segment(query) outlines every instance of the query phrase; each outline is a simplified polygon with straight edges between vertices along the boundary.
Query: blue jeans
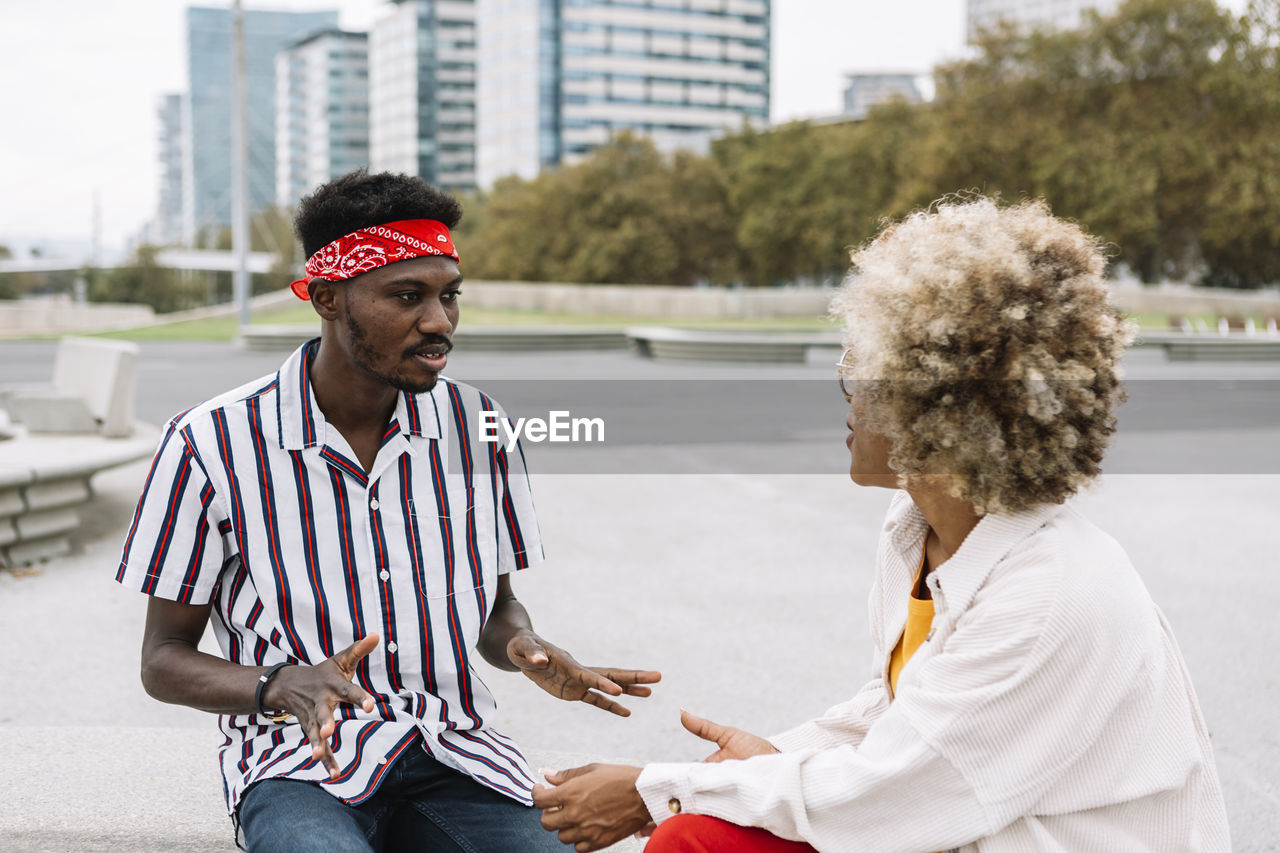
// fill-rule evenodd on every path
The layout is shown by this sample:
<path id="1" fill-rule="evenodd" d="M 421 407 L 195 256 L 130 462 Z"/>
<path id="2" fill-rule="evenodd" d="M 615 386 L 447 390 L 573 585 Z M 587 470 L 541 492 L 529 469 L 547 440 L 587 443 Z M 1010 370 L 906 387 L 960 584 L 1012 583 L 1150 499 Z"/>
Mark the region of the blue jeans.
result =
<path id="1" fill-rule="evenodd" d="M 253 853 L 366 853 L 373 851 L 420 851 L 438 853 L 565 853 L 568 849 L 540 825 L 540 811 L 520 804 L 437 762 L 419 745 L 407 749 L 390 768 L 377 791 L 358 805 L 349 805 L 310 782 L 272 778 L 253 785 L 244 795 L 237 810 L 246 848 Z"/>

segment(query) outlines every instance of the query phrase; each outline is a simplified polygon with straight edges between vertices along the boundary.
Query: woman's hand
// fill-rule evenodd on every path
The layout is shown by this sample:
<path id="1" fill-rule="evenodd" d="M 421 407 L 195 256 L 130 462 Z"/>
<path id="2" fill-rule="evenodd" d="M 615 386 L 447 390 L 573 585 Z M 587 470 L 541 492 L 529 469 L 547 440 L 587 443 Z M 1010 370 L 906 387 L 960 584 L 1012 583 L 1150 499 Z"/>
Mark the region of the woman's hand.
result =
<path id="1" fill-rule="evenodd" d="M 531 632 L 521 632 L 512 637 L 506 648 L 507 657 L 523 674 L 548 693 L 566 701 L 582 701 L 623 717 L 628 716 L 631 711 L 608 697 L 626 695 L 646 698 L 653 691 L 646 685 L 658 682 L 661 678 L 660 672 L 600 667 L 587 667 L 580 664 L 566 651 L 542 639 Z"/>
<path id="2" fill-rule="evenodd" d="M 699 737 L 715 743 L 719 748 L 703 761 L 713 763 L 729 760 L 737 760 L 749 758 L 753 756 L 778 753 L 778 749 L 765 739 L 742 730 L 717 724 L 693 714 L 686 710 L 681 710 L 681 723 L 689 731 Z"/>

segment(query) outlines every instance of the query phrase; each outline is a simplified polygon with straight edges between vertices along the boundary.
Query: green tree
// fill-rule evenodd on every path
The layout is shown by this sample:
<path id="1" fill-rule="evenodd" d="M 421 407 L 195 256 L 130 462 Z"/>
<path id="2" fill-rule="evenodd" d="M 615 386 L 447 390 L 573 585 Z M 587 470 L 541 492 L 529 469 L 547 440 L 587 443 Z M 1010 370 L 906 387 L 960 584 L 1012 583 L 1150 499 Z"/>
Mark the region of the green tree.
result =
<path id="1" fill-rule="evenodd" d="M 497 182 L 482 204 L 477 219 L 459 238 L 466 274 L 478 278 L 504 278 L 538 281 L 689 284 L 723 274 L 726 256 L 735 246 L 725 206 L 726 188 L 723 177 L 709 160 L 684 153 L 668 158 L 659 153 L 650 141 L 625 133 L 611 143 L 596 150 L 579 163 L 548 171 L 529 181 L 512 176 Z"/>
<path id="2" fill-rule="evenodd" d="M 276 258 L 267 273 L 250 273 L 250 292 L 254 295 L 276 291 L 285 287 L 302 273 L 301 250 L 293 236 L 293 211 L 285 207 L 271 205 L 250 216 L 248 220 L 248 249 L 252 252 L 271 252 Z M 210 293 L 212 302 L 229 302 L 232 298 L 232 273 L 211 273 L 206 288 Z M 232 228 L 220 227 L 211 246 L 224 253 L 232 250 Z"/>
<path id="3" fill-rule="evenodd" d="M 1111 16 L 1091 15 L 1079 30 L 1022 32 L 1006 26 L 982 35 L 977 56 L 935 70 L 936 98 L 932 104 L 891 103 L 875 109 L 863 121 L 829 124 L 791 123 L 765 133 L 745 129 L 716 142 L 709 157 L 660 155 L 649 143 L 625 134 L 575 165 L 544 173 L 534 180 L 506 179 L 475 200 L 458 236 L 468 276 L 535 280 L 690 283 L 700 280 L 766 285 L 802 279 L 831 281 L 848 267 L 848 248 L 872 237 L 883 222 L 951 193 L 974 190 L 1014 200 L 1039 196 L 1114 247 L 1113 255 L 1148 282 L 1200 272 L 1212 283 L 1251 286 L 1280 279 L 1280 79 L 1280 0 L 1253 0 L 1246 15 L 1235 17 L 1208 0 L 1128 0 Z"/>
<path id="4" fill-rule="evenodd" d="M 250 218 L 250 247 L 252 251 L 263 251 L 275 253 L 277 259 L 268 273 L 251 276 L 253 294 L 276 291 L 285 287 L 301 274 L 300 247 L 294 236 L 292 225 L 292 210 L 271 205 Z"/>
<path id="5" fill-rule="evenodd" d="M 874 110 L 865 121 L 823 125 L 795 122 L 768 133 L 744 132 L 719 142 L 713 153 L 726 177 L 742 262 L 741 277 L 750 284 L 763 285 L 803 278 L 828 282 L 838 279 L 848 268 L 850 247 L 869 240 L 885 217 L 895 217 L 932 196 L 916 181 L 916 159 L 931 120 L 930 112 L 902 103 L 890 103 Z"/>
<path id="6" fill-rule="evenodd" d="M 253 295 L 281 290 L 301 274 L 300 248 L 294 236 L 292 225 L 293 210 L 272 205 L 252 214 L 249 221 L 249 252 L 270 252 L 277 257 L 268 273 L 250 274 L 250 290 Z M 211 290 L 215 295 L 215 302 L 230 301 L 232 282 L 231 273 L 220 273 L 213 275 Z M 213 249 L 230 252 L 233 243 L 232 232 L 229 227 L 220 227 L 213 242 Z"/>
<path id="7" fill-rule="evenodd" d="M 750 284 L 765 285 L 788 280 L 798 274 L 819 274 L 836 264 L 836 258 L 817 247 L 823 237 L 815 232 L 823 226 L 813 208 L 820 197 L 832 191 L 830 178 L 822 174 L 823 146 L 818 139 L 825 129 L 794 121 L 766 134 L 746 130 L 716 146 L 715 156 L 728 179 L 730 209 L 736 223 L 735 236 L 742 256 L 741 277 Z"/>
<path id="8" fill-rule="evenodd" d="M 1255 0 L 1239 23 L 1237 35 L 1216 65 L 1209 87 L 1211 101 L 1231 107 L 1220 111 L 1217 120 L 1212 167 L 1216 180 L 1203 202 L 1207 214 L 1199 234 L 1202 254 L 1209 270 L 1205 282 L 1222 286 L 1255 286 L 1280 280 L 1280 172 L 1275 165 L 1280 162 L 1280 2 L 1276 0 Z"/>
<path id="9" fill-rule="evenodd" d="M 552 178 L 548 172 L 532 182 L 513 176 L 500 179 L 487 197 L 480 198 L 476 207 L 469 208 L 462 221 L 466 229 L 457 235 L 457 245 L 465 274 L 470 278 L 542 281 L 553 279 L 550 269 L 554 261 L 553 254 L 564 252 L 561 242 L 566 242 L 564 217 L 567 207 L 557 195 L 548 191 Z"/>
<path id="10" fill-rule="evenodd" d="M 158 314 L 198 306 L 205 302 L 205 288 L 200 283 L 185 281 L 175 270 L 156 264 L 156 257 L 159 247 L 145 245 L 138 248 L 128 264 L 124 264 L 97 278 L 90 286 L 90 296 L 93 301 L 108 302 L 136 303 L 150 305 Z"/>
<path id="11" fill-rule="evenodd" d="M 0 299 L 13 299 L 18 295 L 15 289 L 15 275 L 11 273 L 0 275 Z M 12 259 L 12 250 L 6 245 L 0 244 L 0 260 Z"/>
<path id="12" fill-rule="evenodd" d="M 15 299 L 30 294 L 66 293 L 71 291 L 76 273 L 68 271 L 42 272 L 29 272 L 15 272 L 0 274 L 0 299 Z M 7 246 L 0 246 L 0 259 L 8 259 L 13 257 L 12 250 Z M 41 258 L 41 252 L 34 247 L 31 251 L 31 258 Z"/>
<path id="13" fill-rule="evenodd" d="M 1044 196 L 1059 214 L 1071 217 L 1116 246 L 1116 256 L 1148 282 L 1207 268 L 1214 278 L 1253 284 L 1275 275 L 1274 256 L 1280 244 L 1275 228 L 1280 219 L 1274 165 L 1280 120 L 1275 73 L 1275 43 L 1257 37 L 1258 11 L 1237 20 L 1208 0 L 1128 0 L 1111 17 L 1092 16 L 1079 31 L 1021 34 L 1006 28 L 985 34 L 977 58 L 937 70 L 936 126 L 923 165 L 931 183 L 1000 193 L 1007 198 Z"/>

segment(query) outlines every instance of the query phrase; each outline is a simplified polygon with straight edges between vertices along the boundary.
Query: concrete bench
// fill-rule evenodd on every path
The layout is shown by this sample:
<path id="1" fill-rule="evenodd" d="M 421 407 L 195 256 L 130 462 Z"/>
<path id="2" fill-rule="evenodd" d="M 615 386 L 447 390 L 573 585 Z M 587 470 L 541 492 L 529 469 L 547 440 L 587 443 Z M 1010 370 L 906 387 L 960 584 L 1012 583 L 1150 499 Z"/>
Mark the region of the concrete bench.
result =
<path id="1" fill-rule="evenodd" d="M 642 356 L 662 360 L 806 364 L 829 359 L 833 367 L 839 356 L 841 337 L 839 332 L 811 331 L 779 332 L 775 331 L 741 332 L 717 331 L 660 327 L 633 327 L 625 330 L 634 350 Z"/>
<path id="2" fill-rule="evenodd" d="M 91 477 L 98 471 L 149 457 L 154 452 L 158 437 L 158 429 L 139 426 L 129 438 L 105 438 L 95 435 L 32 435 L 19 428 L 16 438 L 0 442 L 0 567 L 16 568 L 60 556 L 70 551 L 70 535 L 81 523 L 76 507 L 92 499 Z"/>
<path id="3" fill-rule="evenodd" d="M 1134 345 L 1141 347 L 1158 347 L 1163 349 L 1168 361 L 1269 361 L 1280 360 L 1280 338 L 1272 334 L 1253 334 L 1231 333 L 1227 334 L 1168 332 L 1142 332 Z"/>
<path id="4" fill-rule="evenodd" d="M 129 436 L 133 429 L 133 405 L 139 349 L 137 343 L 93 338 L 65 337 L 60 340 L 55 357 L 51 385 L 44 388 L 27 386 L 8 390 L 0 404 L 14 420 L 25 425 L 29 433 L 94 433 L 110 438 Z"/>
<path id="5" fill-rule="evenodd" d="M 91 477 L 95 472 L 151 455 L 158 437 L 153 427 L 134 428 L 133 409 L 139 346 L 131 342 L 72 337 L 61 338 L 54 359 L 50 386 L 16 386 L 0 392 L 0 410 L 4 410 L 3 438 L 0 442 L 0 567 L 18 567 L 60 556 L 70 551 L 70 535 L 80 524 L 76 506 L 92 498 Z"/>
<path id="6" fill-rule="evenodd" d="M 1165 343 L 1166 358 L 1171 361 L 1280 361 L 1280 338 L 1269 338 L 1240 336 L 1215 338 L 1207 336 L 1191 336 L 1184 340 Z"/>
<path id="7" fill-rule="evenodd" d="M 230 853 L 236 849 L 231 823 L 226 814 L 215 755 L 222 740 L 212 723 L 206 728 L 0 727 L 0 803 L 0 848 L 27 851 L 109 850 L 119 853 L 148 853 L 155 850 Z M 526 753 L 532 767 L 565 768 L 595 761 L 588 756 L 532 751 Z M 639 853 L 644 842 L 628 839 L 608 849 L 616 853 Z"/>

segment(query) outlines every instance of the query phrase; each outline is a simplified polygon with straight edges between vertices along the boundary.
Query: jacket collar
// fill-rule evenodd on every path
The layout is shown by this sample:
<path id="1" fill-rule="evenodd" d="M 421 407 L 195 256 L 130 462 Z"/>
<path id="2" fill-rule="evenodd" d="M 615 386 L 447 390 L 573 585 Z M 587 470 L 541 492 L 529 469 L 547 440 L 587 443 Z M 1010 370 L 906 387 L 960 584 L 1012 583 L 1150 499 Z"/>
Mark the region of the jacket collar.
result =
<path id="1" fill-rule="evenodd" d="M 965 611 L 996 565 L 1024 540 L 1065 510 L 1062 504 L 1045 504 L 1017 513 L 991 513 L 983 517 L 965 539 L 958 550 L 930 577 L 931 589 L 940 589 L 947 610 L 957 614 Z M 928 527 L 925 517 L 906 492 L 899 492 L 891 506 L 886 531 L 889 538 L 889 553 L 897 573 L 914 575 Z"/>

